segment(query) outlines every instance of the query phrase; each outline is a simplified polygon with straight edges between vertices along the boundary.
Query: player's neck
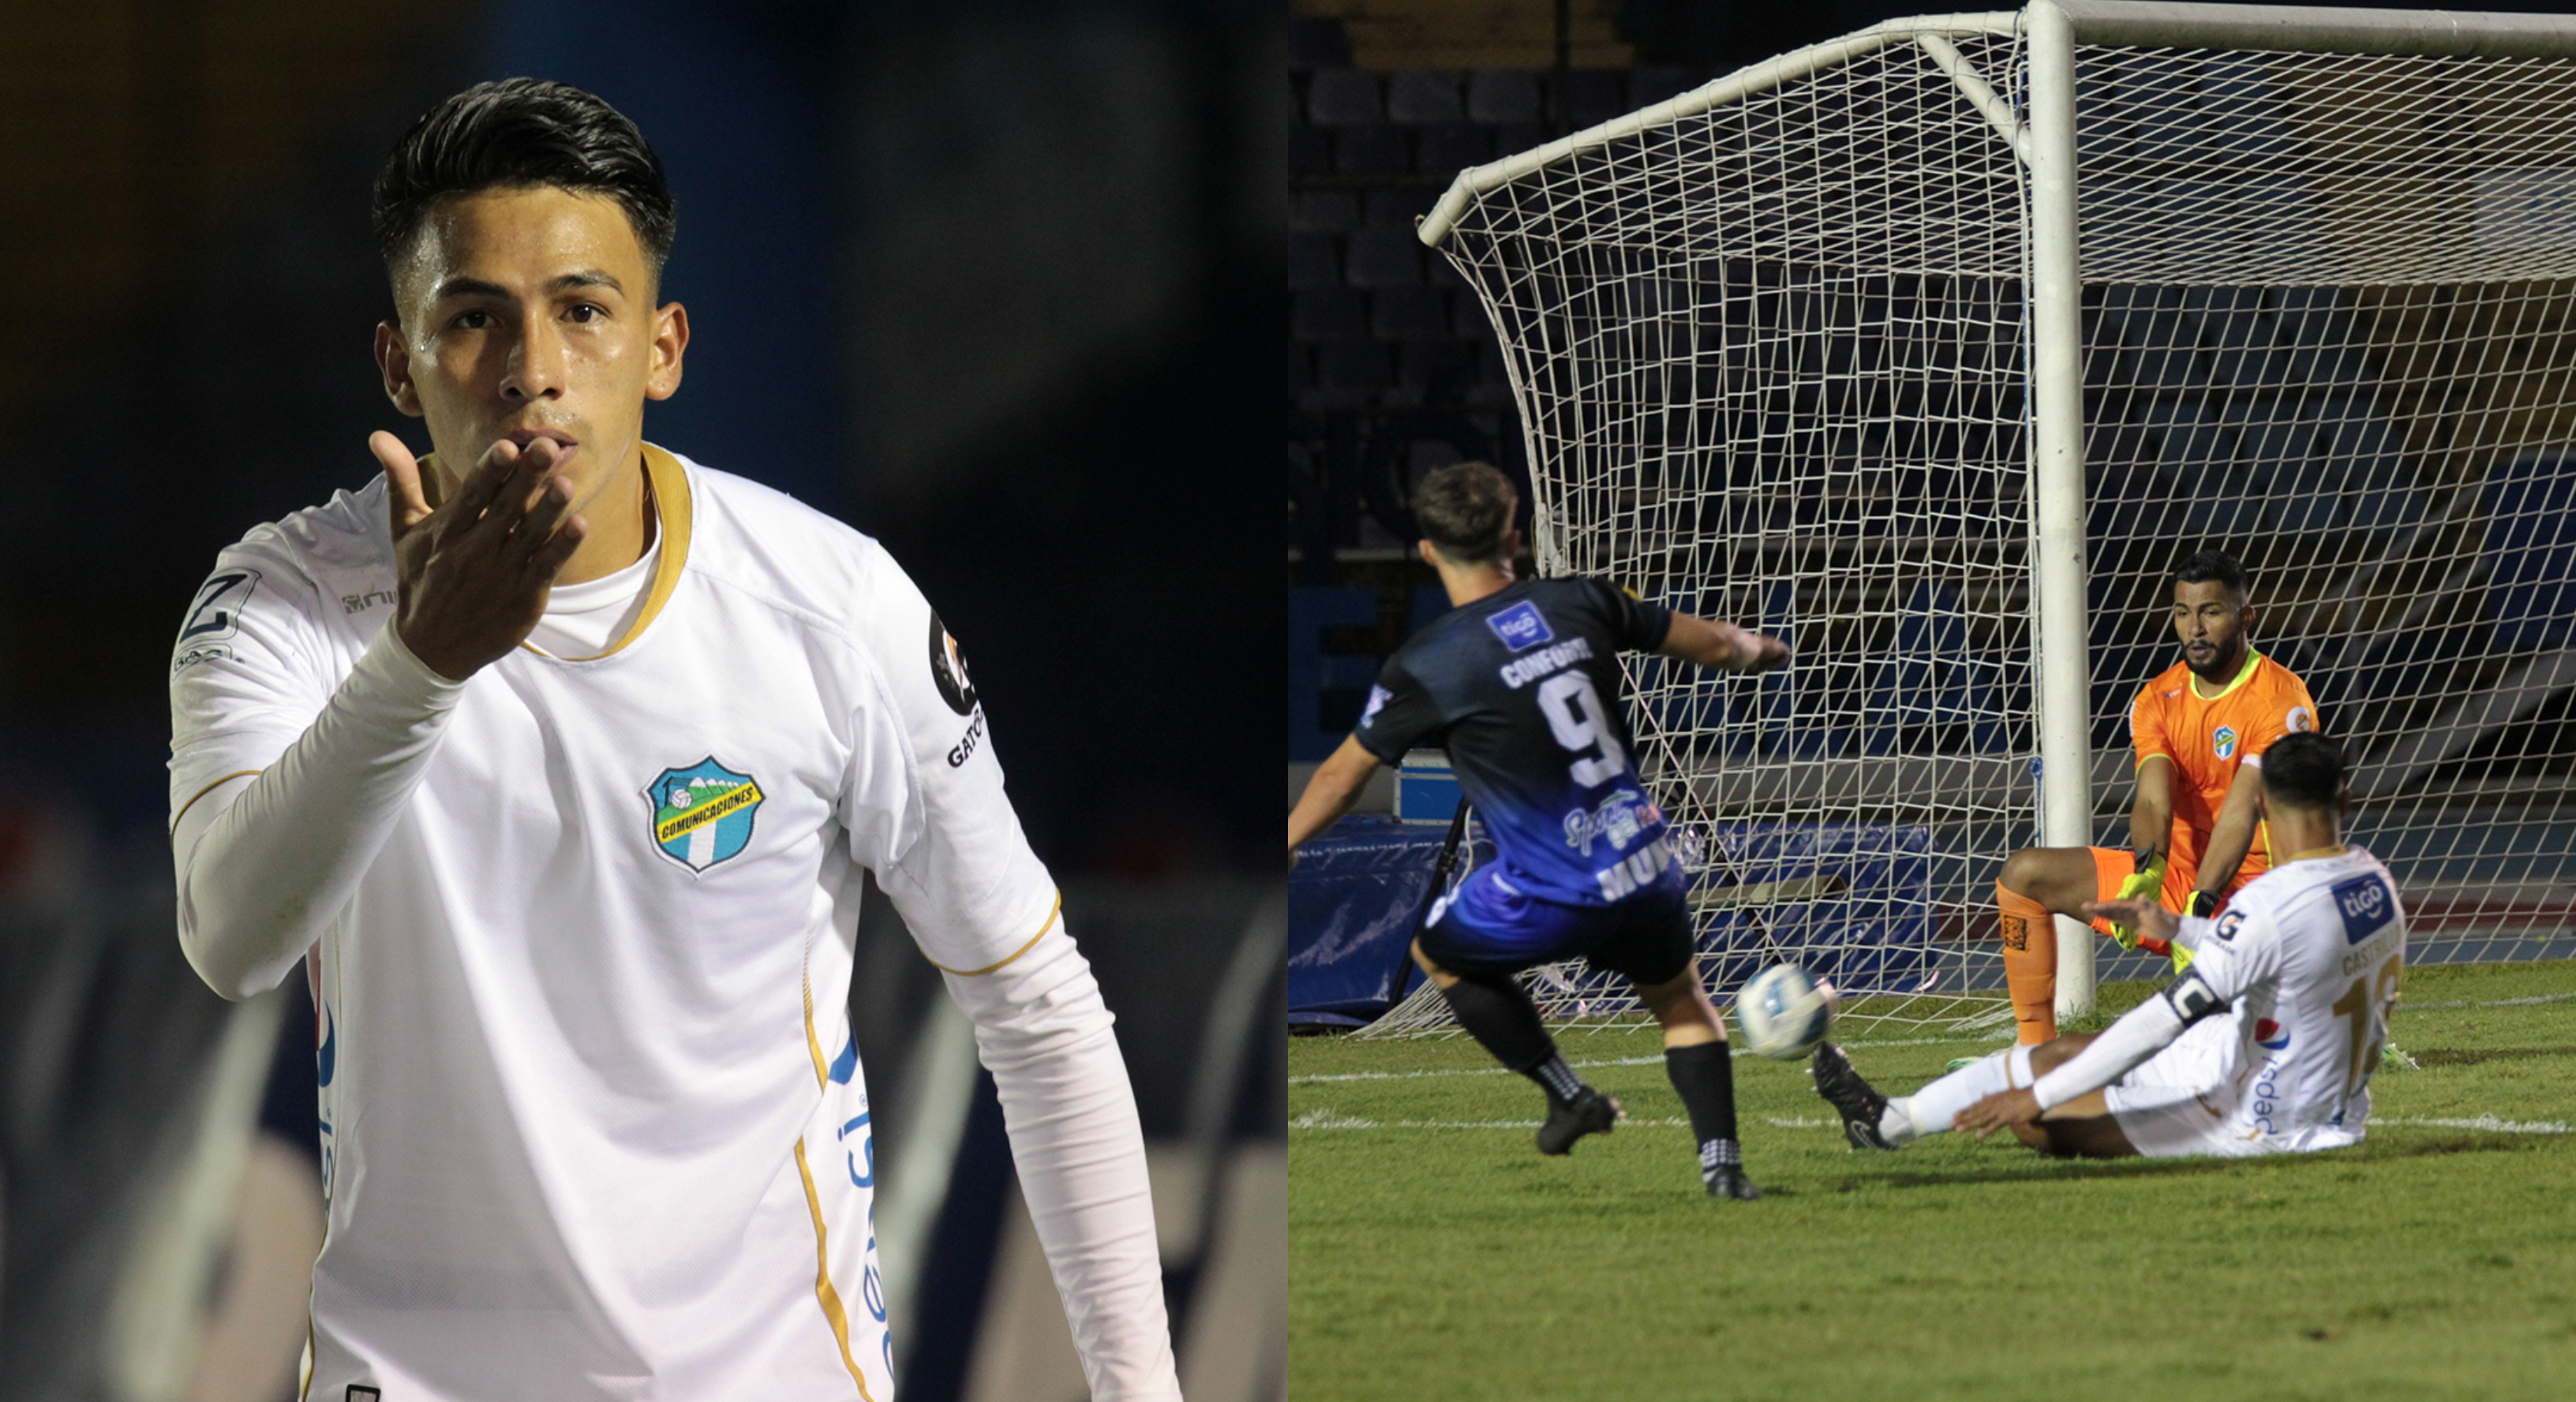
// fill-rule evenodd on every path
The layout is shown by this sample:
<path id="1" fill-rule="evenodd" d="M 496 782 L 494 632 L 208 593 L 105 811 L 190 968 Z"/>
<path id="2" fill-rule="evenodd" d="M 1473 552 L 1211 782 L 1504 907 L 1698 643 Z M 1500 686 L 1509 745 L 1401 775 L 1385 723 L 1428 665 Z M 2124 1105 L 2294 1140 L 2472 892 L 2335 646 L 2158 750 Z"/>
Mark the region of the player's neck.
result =
<path id="1" fill-rule="evenodd" d="M 556 584 L 574 585 L 605 577 L 638 562 L 656 539 L 658 523 L 640 446 L 614 476 L 580 511 L 588 533 L 557 576 Z"/>
<path id="2" fill-rule="evenodd" d="M 2329 811 L 2314 812 L 2284 806 L 2266 815 L 2268 839 L 2273 851 L 2290 854 L 2280 859 L 2282 865 L 2305 860 L 2325 859 L 2343 855 L 2348 850 L 2341 837 L 2339 815 Z"/>
<path id="3" fill-rule="evenodd" d="M 2242 677 L 2254 654 L 2249 643 L 2240 643 L 2233 655 L 2224 665 L 2216 669 L 2215 680 L 2193 668 L 2190 683 L 2195 697 L 2202 700 L 2213 700 L 2222 695 Z"/>
<path id="4" fill-rule="evenodd" d="M 1453 607 L 1462 607 L 1502 591 L 1515 583 L 1514 572 L 1508 563 L 1460 567 L 1444 564 L 1439 569 L 1443 586 Z"/>

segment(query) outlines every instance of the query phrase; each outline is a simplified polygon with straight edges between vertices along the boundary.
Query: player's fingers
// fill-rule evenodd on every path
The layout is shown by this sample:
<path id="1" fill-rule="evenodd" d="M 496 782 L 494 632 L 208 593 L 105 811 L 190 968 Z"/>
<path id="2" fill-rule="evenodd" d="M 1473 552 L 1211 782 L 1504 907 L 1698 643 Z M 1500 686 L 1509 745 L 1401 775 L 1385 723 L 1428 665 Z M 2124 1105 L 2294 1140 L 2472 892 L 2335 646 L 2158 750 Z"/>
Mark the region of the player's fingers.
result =
<path id="1" fill-rule="evenodd" d="M 517 469 L 521 455 L 518 445 L 503 438 L 488 448 L 460 485 L 456 495 L 444 508 L 450 520 L 469 523 L 477 520 L 489 509 Z"/>
<path id="2" fill-rule="evenodd" d="M 549 541 L 558 522 L 570 508 L 574 488 L 567 477 L 557 475 L 545 479 L 539 486 L 534 503 L 519 520 L 510 538 L 510 547 L 523 554 L 532 553 Z"/>
<path id="3" fill-rule="evenodd" d="M 379 430 L 369 436 L 368 446 L 383 468 L 387 479 L 389 522 L 392 537 L 398 540 L 432 513 L 425 499 L 417 460 L 400 439 L 389 432 Z"/>
<path id="4" fill-rule="evenodd" d="M 529 555 L 526 566 L 531 574 L 542 580 L 550 582 L 586 538 L 587 528 L 585 518 L 572 516 L 561 523 L 548 538 Z"/>

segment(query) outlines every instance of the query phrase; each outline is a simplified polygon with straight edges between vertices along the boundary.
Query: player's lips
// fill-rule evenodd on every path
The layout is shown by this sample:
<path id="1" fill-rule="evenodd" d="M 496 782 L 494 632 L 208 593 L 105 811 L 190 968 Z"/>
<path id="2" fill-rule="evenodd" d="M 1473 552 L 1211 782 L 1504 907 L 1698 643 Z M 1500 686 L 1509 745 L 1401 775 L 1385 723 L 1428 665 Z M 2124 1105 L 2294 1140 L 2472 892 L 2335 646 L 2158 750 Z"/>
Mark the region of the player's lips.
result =
<path id="1" fill-rule="evenodd" d="M 511 442 L 524 451 L 534 443 L 541 440 L 552 442 L 557 447 L 556 458 L 558 463 L 571 455 L 578 448 L 578 441 L 564 432 L 548 430 L 515 430 L 503 435 L 504 440 Z"/>

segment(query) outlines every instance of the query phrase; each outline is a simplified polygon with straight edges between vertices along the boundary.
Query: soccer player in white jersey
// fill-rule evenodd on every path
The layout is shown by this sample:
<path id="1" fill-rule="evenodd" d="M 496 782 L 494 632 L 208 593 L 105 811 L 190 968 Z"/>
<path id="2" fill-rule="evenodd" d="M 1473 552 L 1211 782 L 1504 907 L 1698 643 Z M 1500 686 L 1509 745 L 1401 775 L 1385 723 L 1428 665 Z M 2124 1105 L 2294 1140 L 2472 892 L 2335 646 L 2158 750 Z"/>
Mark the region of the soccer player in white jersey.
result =
<path id="1" fill-rule="evenodd" d="M 316 992 L 328 1231 L 314 1271 L 306 1397 L 431 1402 L 502 1398 L 889 1399 L 893 1353 L 874 1248 L 870 1111 L 845 1010 L 862 874 L 872 872 L 971 1019 L 1002 1100 L 1022 1183 L 1096 1398 L 1176 1398 L 1141 1136 L 1109 1016 L 1008 801 L 978 696 L 933 609 L 877 543 L 786 497 L 643 442 L 643 405 L 678 389 L 688 319 L 655 296 L 675 217 L 657 158 L 625 117 L 577 88 L 515 79 L 467 90 L 425 115 L 397 147 L 376 187 L 375 214 L 397 312 L 376 334 L 377 363 L 396 407 L 425 421 L 436 454 L 417 461 L 388 433 L 372 440 L 384 475 L 226 549 L 186 615 L 173 664 L 172 829 L 185 953 L 218 993 L 249 997 L 305 961 Z"/>
<path id="2" fill-rule="evenodd" d="M 2338 1148 L 2360 1142 L 2370 1113 L 2369 1078 L 2378 1065 L 2403 966 L 2407 925 L 2390 873 L 2370 852 L 2340 840 L 2341 819 L 2351 803 L 2340 745 L 2313 731 L 2285 736 L 2264 754 L 2261 803 L 2277 856 L 2274 867 L 2242 888 L 2216 920 L 2172 914 L 2151 897 L 2087 904 L 2086 915 L 2114 920 L 2195 952 L 2193 963 L 2172 984 L 2095 1035 L 2073 1035 L 1993 1054 L 1898 1100 L 1878 1095 L 1837 1048 L 1817 1059 L 1817 1088 L 1839 1112 L 1855 1148 L 1898 1148 L 1930 1133 L 2009 1128 L 2025 1143 L 2055 1154 L 2094 1157 L 2248 1156 Z"/>

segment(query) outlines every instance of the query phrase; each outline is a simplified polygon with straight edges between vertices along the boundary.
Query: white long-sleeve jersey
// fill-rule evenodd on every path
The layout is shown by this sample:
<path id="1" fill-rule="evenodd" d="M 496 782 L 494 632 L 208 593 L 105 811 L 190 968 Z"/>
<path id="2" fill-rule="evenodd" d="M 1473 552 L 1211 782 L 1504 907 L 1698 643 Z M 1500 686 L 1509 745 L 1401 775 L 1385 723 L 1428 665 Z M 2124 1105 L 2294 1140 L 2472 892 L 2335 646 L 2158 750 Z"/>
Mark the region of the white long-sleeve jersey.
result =
<path id="1" fill-rule="evenodd" d="M 876 543 L 770 490 L 647 447 L 658 531 L 645 603 L 612 647 L 578 658 L 522 647 L 458 685 L 430 673 L 391 634 L 395 579 L 382 480 L 266 527 L 224 552 L 185 620 L 172 665 L 172 802 L 182 941 L 195 967 L 227 997 L 268 987 L 313 949 L 329 1232 L 314 1274 L 310 1397 L 373 1387 L 389 1402 L 505 1397 L 890 1399 L 892 1349 L 873 1243 L 871 1117 L 846 1010 L 862 871 L 873 873 L 969 1015 L 1000 1089 L 1026 1192 L 1097 1398 L 1177 1398 L 1135 1109 L 1104 1006 L 1006 798 L 985 717 L 953 642 L 912 583 Z"/>
<path id="2" fill-rule="evenodd" d="M 2293 1152 L 2339 1147 L 2360 1141 L 2370 1112 L 2368 1083 L 2378 1061 L 2405 960 L 2406 919 L 2390 873 L 2372 854 L 2355 845 L 2339 855 L 2284 862 L 2241 889 L 2218 919 L 2183 918 L 2178 941 L 2196 953 L 2191 968 L 2160 994 L 2128 1012 L 2075 1057 L 2037 1080 L 2032 1090 L 2043 1109 L 2113 1084 L 2166 1047 L 2199 1018 L 2234 1014 L 2229 1055 L 2211 1067 L 2205 1097 L 2221 1119 L 2210 1135 Z"/>

